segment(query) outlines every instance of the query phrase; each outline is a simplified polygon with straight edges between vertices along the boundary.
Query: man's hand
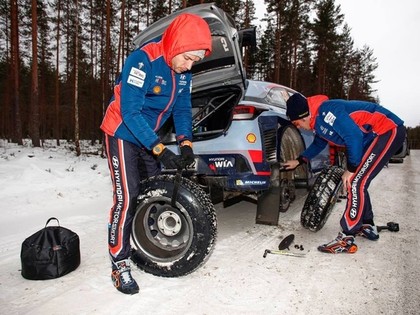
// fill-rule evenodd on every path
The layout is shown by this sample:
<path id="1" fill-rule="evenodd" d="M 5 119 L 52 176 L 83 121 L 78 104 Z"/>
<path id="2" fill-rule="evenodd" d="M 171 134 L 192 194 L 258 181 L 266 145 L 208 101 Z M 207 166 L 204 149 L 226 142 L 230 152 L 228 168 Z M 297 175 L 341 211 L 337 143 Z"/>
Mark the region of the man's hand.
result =
<path id="1" fill-rule="evenodd" d="M 195 160 L 195 156 L 194 154 L 191 146 L 187 144 L 188 145 L 182 145 L 180 148 L 181 153 L 181 157 L 186 167 L 192 164 Z"/>
<path id="2" fill-rule="evenodd" d="M 287 170 L 292 170 L 299 166 L 300 164 L 298 160 L 290 160 L 286 161 L 286 162 L 282 164 L 283 165 L 281 166 Z"/>
<path id="3" fill-rule="evenodd" d="M 346 190 L 351 187 L 352 177 L 353 179 L 354 173 L 350 172 L 347 169 L 343 174 L 342 176 L 343 186 L 344 191 L 348 191 Z"/>
<path id="4" fill-rule="evenodd" d="M 166 169 L 178 169 L 179 165 L 178 166 L 180 157 L 174 153 L 170 150 L 166 148 L 163 144 L 159 143 L 159 144 L 155 146 L 152 150 L 153 154 L 156 156 L 158 161 L 164 165 Z"/>

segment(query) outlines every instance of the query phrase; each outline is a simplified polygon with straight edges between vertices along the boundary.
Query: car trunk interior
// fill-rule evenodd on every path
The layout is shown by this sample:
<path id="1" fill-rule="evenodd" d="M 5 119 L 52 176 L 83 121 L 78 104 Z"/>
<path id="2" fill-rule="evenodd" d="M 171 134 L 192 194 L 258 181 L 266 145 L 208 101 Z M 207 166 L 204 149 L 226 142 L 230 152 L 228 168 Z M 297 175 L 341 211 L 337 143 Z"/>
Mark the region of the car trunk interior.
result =
<path id="1" fill-rule="evenodd" d="M 193 141 L 199 141 L 219 136 L 228 129 L 232 120 L 232 115 L 233 109 L 238 103 L 242 95 L 242 90 L 237 86 L 228 86 L 224 87 L 220 87 L 212 90 L 207 90 L 200 92 L 196 92 L 192 94 L 192 119 Z M 175 132 L 172 118 L 168 120 L 159 131 L 159 135 L 163 143 L 168 144 L 175 142 Z"/>

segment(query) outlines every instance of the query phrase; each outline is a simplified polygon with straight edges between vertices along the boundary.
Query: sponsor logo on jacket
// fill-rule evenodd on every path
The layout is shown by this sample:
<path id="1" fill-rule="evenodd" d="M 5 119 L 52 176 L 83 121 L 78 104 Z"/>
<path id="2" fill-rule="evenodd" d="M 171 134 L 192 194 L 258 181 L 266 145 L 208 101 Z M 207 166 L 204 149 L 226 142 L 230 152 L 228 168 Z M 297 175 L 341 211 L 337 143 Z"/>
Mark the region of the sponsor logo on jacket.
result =
<path id="1" fill-rule="evenodd" d="M 325 122 L 331 126 L 333 126 L 334 122 L 335 122 L 336 116 L 330 112 L 329 112 L 325 115 L 324 120 Z"/>
<path id="2" fill-rule="evenodd" d="M 133 66 L 130 70 L 130 73 L 127 79 L 127 83 L 141 88 L 143 87 L 145 78 L 146 78 L 146 73 L 143 71 L 134 67 Z"/>
<path id="3" fill-rule="evenodd" d="M 179 84 L 180 86 L 184 86 L 187 85 L 186 75 L 185 74 L 181 74 L 180 77 Z"/>

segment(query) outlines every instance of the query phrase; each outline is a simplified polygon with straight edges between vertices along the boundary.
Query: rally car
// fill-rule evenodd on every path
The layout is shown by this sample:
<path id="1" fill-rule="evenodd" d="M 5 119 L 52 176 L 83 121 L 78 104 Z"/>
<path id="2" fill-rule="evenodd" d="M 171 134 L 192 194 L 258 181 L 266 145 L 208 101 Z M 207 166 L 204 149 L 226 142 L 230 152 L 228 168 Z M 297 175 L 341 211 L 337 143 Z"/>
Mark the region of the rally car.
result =
<path id="1" fill-rule="evenodd" d="M 242 61 L 242 48 L 255 42 L 255 29 L 238 31 L 232 18 L 213 4 L 200 4 L 174 13 L 158 21 L 140 33 L 134 40 L 134 49 L 159 37 L 176 15 L 185 12 L 200 15 L 209 25 L 212 36 L 212 54 L 193 66 L 192 112 L 193 148 L 196 156 L 195 163 L 181 174 L 175 170 L 163 170 L 164 175 L 144 181 L 133 224 L 133 259 L 143 270 L 161 276 L 177 276 L 186 274 L 197 268 L 211 250 L 216 232 L 216 220 L 213 204 L 218 197 L 225 202 L 233 196 L 252 196 L 257 204 L 257 223 L 277 225 L 280 211 L 285 211 L 294 197 L 295 186 L 307 187 L 315 177 L 314 174 L 330 165 L 330 153 L 327 147 L 311 164 L 299 166 L 295 171 L 286 171 L 281 167 L 284 161 L 295 158 L 312 142 L 313 136 L 311 132 L 298 130 L 286 117 L 286 99 L 296 91 L 278 84 L 247 80 Z M 173 122 L 169 119 L 159 131 L 159 135 L 165 145 L 178 154 Z"/>
<path id="2" fill-rule="evenodd" d="M 221 196 L 225 201 L 231 196 L 256 194 L 259 212 L 273 207 L 284 212 L 292 200 L 295 185 L 308 186 L 316 173 L 320 171 L 330 164 L 329 150 L 325 149 L 323 153 L 306 165 L 300 167 L 293 172 L 281 172 L 281 163 L 286 160 L 296 158 L 312 141 L 313 137 L 311 132 L 297 130 L 286 117 L 286 99 L 296 91 L 284 86 L 272 83 L 247 80 L 242 63 L 242 47 L 255 43 L 255 29 L 238 31 L 231 17 L 211 3 L 190 7 L 182 11 L 200 15 L 209 23 L 212 35 L 212 54 L 194 65 L 192 69 L 193 77 L 192 103 L 193 111 L 193 136 L 194 152 L 197 157 L 196 162 L 189 170 L 191 177 L 210 192 L 214 199 Z M 147 42 L 159 36 L 177 13 L 164 18 L 141 33 L 134 42 L 136 48 Z M 159 132 L 164 144 L 178 154 L 178 148 L 175 141 L 173 123 L 170 119 Z M 279 197 L 267 204 L 267 196 L 273 196 L 272 188 L 278 191 Z M 260 212 L 256 218 L 263 223 L 263 216 Z M 276 225 L 275 218 L 268 220 Z"/>

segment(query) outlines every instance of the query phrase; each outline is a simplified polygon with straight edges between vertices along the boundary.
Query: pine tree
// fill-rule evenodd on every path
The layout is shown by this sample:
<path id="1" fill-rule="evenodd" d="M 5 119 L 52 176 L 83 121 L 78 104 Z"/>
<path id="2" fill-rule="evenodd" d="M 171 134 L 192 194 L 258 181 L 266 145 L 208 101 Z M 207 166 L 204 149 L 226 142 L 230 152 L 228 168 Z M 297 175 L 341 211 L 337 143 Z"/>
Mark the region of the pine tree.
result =
<path id="1" fill-rule="evenodd" d="M 19 37 L 18 10 L 18 0 L 11 0 L 10 8 L 11 16 L 11 43 L 10 47 L 11 51 L 10 55 L 11 61 L 11 69 L 12 93 L 12 100 L 14 128 L 11 132 L 12 141 L 21 145 L 23 144 L 22 133 L 22 125 L 20 109 L 20 60 Z"/>
<path id="2" fill-rule="evenodd" d="M 313 32 L 314 36 L 313 40 L 316 57 L 314 61 L 315 65 L 316 89 L 317 93 L 326 94 L 330 94 L 333 89 L 332 85 L 336 82 L 337 76 L 336 70 L 338 63 L 336 52 L 337 50 L 337 42 L 339 39 L 339 35 L 338 30 L 343 21 L 344 17 L 340 12 L 340 8 L 335 6 L 334 0 L 322 0 L 315 6 L 316 12 L 316 17 L 313 24 Z"/>
<path id="3" fill-rule="evenodd" d="M 40 147 L 39 120 L 39 95 L 38 72 L 38 33 L 37 0 L 31 0 L 32 8 L 31 7 L 32 27 L 31 29 L 32 33 L 32 73 L 31 96 L 32 94 L 31 101 L 30 130 L 30 134 L 32 139 L 32 145 L 36 147 Z"/>

